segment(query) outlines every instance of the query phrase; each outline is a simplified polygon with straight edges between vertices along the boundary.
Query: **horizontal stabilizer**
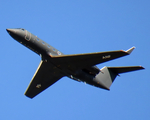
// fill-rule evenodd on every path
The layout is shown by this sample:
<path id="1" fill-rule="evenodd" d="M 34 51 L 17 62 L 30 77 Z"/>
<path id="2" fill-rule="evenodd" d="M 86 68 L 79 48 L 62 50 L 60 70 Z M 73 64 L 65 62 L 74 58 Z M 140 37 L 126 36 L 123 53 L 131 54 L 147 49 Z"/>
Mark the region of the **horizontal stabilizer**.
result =
<path id="1" fill-rule="evenodd" d="M 113 71 L 113 72 L 118 74 L 128 72 L 139 70 L 144 69 L 142 66 L 129 66 L 125 67 L 108 67 L 109 70 Z"/>
<path id="2" fill-rule="evenodd" d="M 95 76 L 94 81 L 100 85 L 98 87 L 108 90 L 109 90 L 110 87 L 113 82 L 118 74 L 121 73 L 130 72 L 132 71 L 144 69 L 142 66 L 130 66 L 126 67 L 104 67 L 100 70 L 101 72 L 97 75 Z"/>

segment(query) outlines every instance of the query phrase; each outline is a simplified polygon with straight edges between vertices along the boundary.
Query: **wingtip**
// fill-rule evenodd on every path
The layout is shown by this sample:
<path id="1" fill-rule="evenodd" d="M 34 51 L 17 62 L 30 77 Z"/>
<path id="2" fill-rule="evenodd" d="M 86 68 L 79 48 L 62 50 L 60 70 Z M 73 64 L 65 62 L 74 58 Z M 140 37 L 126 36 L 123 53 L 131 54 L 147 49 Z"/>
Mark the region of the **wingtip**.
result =
<path id="1" fill-rule="evenodd" d="M 133 47 L 127 50 L 126 53 L 131 54 L 131 52 L 135 49 L 134 45 Z"/>
<path id="2" fill-rule="evenodd" d="M 31 99 L 34 97 L 31 96 L 27 96 L 29 95 L 24 94 L 25 96 Z"/>
<path id="3" fill-rule="evenodd" d="M 142 69 L 146 69 L 144 67 L 140 66 L 138 66 Z"/>
<path id="4" fill-rule="evenodd" d="M 29 98 L 31 99 L 35 96 L 31 96 L 26 93 L 28 92 L 25 92 L 24 95 Z"/>

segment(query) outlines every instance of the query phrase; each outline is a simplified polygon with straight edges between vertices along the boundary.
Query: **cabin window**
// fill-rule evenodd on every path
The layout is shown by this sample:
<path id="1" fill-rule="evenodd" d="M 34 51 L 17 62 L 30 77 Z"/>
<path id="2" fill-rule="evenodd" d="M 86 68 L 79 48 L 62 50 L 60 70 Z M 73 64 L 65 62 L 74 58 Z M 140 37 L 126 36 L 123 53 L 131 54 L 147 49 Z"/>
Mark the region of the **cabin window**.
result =
<path id="1" fill-rule="evenodd" d="M 39 38 L 36 38 L 37 41 L 39 41 Z"/>
<path id="2" fill-rule="evenodd" d="M 57 54 L 60 55 L 62 54 L 58 51 Z"/>
<path id="3" fill-rule="evenodd" d="M 42 40 L 42 44 L 45 45 L 45 44 Z"/>
<path id="4" fill-rule="evenodd" d="M 50 45 L 47 45 L 48 48 L 50 48 Z"/>
<path id="5" fill-rule="evenodd" d="M 54 47 L 53 50 L 54 51 L 55 51 Z"/>
<path id="6" fill-rule="evenodd" d="M 28 37 L 24 38 L 28 41 L 29 41 L 29 38 Z"/>

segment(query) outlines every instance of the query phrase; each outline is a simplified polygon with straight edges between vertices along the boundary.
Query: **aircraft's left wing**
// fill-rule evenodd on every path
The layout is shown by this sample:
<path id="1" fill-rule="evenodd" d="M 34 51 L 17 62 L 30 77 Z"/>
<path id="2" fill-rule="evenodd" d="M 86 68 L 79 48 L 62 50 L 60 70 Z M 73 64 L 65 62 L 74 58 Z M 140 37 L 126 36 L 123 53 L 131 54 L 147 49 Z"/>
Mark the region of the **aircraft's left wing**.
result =
<path id="1" fill-rule="evenodd" d="M 33 98 L 34 97 L 41 92 L 53 84 L 57 81 L 64 76 L 59 70 L 59 69 L 55 67 L 55 66 L 48 62 L 45 62 L 41 61 L 31 81 L 25 93 L 26 96 L 30 98 Z"/>

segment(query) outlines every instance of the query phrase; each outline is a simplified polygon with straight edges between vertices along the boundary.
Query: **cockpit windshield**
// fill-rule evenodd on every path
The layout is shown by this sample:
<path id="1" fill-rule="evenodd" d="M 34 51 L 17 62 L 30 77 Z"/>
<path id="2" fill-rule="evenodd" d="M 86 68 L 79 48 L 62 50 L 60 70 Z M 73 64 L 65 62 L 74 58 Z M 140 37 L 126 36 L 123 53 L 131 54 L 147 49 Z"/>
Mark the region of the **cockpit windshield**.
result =
<path id="1" fill-rule="evenodd" d="M 26 30 L 22 28 L 18 28 L 16 29 L 20 29 L 24 31 Z"/>

